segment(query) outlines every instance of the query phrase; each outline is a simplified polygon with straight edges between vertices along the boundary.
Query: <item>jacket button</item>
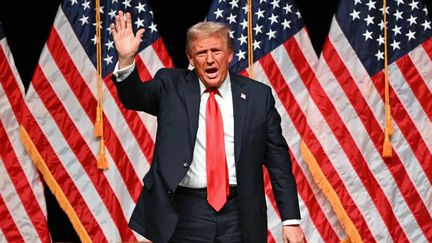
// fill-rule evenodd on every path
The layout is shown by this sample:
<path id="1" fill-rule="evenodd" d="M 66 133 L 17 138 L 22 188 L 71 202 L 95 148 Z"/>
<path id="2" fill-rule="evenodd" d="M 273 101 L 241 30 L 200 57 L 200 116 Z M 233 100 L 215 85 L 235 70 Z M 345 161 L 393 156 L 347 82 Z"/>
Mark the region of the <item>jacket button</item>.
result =
<path id="1" fill-rule="evenodd" d="M 184 163 L 183 166 L 184 168 L 188 168 L 189 167 L 189 163 Z"/>
<path id="2" fill-rule="evenodd" d="M 167 191 L 168 194 L 172 194 L 172 191 L 170 190 Z"/>

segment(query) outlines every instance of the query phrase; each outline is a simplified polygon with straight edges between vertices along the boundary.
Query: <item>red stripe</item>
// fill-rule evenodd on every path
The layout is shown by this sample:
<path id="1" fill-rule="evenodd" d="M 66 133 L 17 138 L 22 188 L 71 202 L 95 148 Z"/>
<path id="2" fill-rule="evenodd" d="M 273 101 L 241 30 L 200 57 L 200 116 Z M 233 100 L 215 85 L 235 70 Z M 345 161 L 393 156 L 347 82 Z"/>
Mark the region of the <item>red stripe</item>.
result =
<path id="1" fill-rule="evenodd" d="M 24 242 L 23 236 L 22 236 L 15 223 L 5 203 L 1 194 L 0 195 L 0 228 L 3 235 L 7 242 Z M 44 242 L 48 242 L 50 241 L 46 241 Z"/>
<path id="2" fill-rule="evenodd" d="M 23 116 L 23 125 L 29 134 L 32 140 L 35 144 L 37 150 L 40 151 L 46 164 L 56 181 L 61 184 L 60 186 L 68 200 L 71 204 L 75 212 L 82 223 L 93 242 L 107 242 L 107 240 L 101 229 L 99 224 L 96 221 L 74 182 L 70 177 L 69 173 L 65 170 L 56 153 L 53 149 L 50 142 L 48 141 L 43 132 L 27 107 L 24 107 Z"/>
<path id="3" fill-rule="evenodd" d="M 281 101 L 299 133 L 306 139 L 305 142 L 321 163 L 321 168 L 326 175 L 333 175 L 328 178 L 331 184 L 336 191 L 350 217 L 361 233 L 366 241 L 374 242 L 375 240 L 370 232 L 362 215 L 343 185 L 343 183 L 338 174 L 335 170 L 309 126 L 307 126 L 307 121 L 294 96 L 285 82 L 277 65 L 269 53 L 260 60 L 261 65 L 265 67 L 266 74 L 278 96 L 280 101 Z M 303 76 L 301 78 L 305 80 L 313 78 L 304 75 L 314 75 L 314 73 L 307 62 L 304 59 L 304 57 L 300 58 L 302 55 L 296 43 L 291 41 L 286 43 L 286 48 L 292 50 L 289 50 L 291 58 L 296 61 L 294 63 L 299 62 L 298 70 Z M 303 71 L 299 67 L 304 67 Z"/>
<path id="4" fill-rule="evenodd" d="M 302 171 L 298 165 L 298 163 L 292 155 L 292 168 L 296 178 L 297 186 L 298 191 L 304 203 L 308 210 L 311 219 L 322 238 L 327 242 L 339 242 L 340 240 L 338 236 L 325 214 L 323 210 L 317 201 L 315 193 L 311 189 L 310 185 Z"/>
<path id="5" fill-rule="evenodd" d="M 350 97 L 351 104 L 356 111 L 358 116 L 362 121 L 362 122 L 377 150 L 382 152 L 383 146 L 384 133 L 383 131 L 359 89 L 344 63 L 341 59 L 331 42 L 327 39 L 327 46 L 323 50 L 323 56 L 332 72 L 343 89 L 347 97 Z M 392 174 L 399 189 L 411 210 L 414 217 L 418 217 L 424 213 L 428 214 L 428 211 L 410 178 L 394 148 L 393 148 L 393 155 L 391 159 L 387 159 L 383 158 L 381 152 L 379 154 L 387 167 Z M 392 235 L 398 236 L 405 233 L 404 232 L 394 227 L 388 227 Z M 412 207 L 417 204 L 420 204 L 415 207 Z"/>
<path id="6" fill-rule="evenodd" d="M 431 60 L 432 62 L 432 38 L 429 38 L 429 39 L 423 42 L 422 45 L 425 51 Z"/>
<path id="7" fill-rule="evenodd" d="M 426 115 L 429 119 L 429 121 L 432 121 L 432 94 L 428 87 L 423 79 L 409 56 L 410 55 L 405 55 L 397 60 L 396 63 L 402 74 L 406 82 L 411 88 L 412 91 L 416 97 L 419 103 L 423 109 Z M 430 65 L 428 66 L 424 66 L 425 69 L 430 69 L 432 66 Z M 397 81 L 396 79 L 392 81 Z"/>
<path id="8" fill-rule="evenodd" d="M 47 42 L 47 46 L 51 53 L 53 58 L 71 89 L 71 90 L 77 98 L 79 102 L 93 124 L 96 113 L 97 102 L 86 83 L 70 58 L 54 28 L 53 28 L 49 39 Z M 131 196 L 135 200 L 138 198 L 141 185 L 141 181 L 135 172 L 131 162 L 126 154 L 122 145 L 104 112 L 103 114 L 104 124 L 104 138 L 106 146 L 118 168 L 120 173 Z"/>
<path id="9" fill-rule="evenodd" d="M 169 54 L 163 41 L 162 38 L 158 38 L 152 45 L 155 51 L 155 52 L 158 56 L 164 67 L 174 67 L 174 66 Z"/>
<path id="10" fill-rule="evenodd" d="M 144 81 L 152 79 L 152 76 L 146 67 L 142 58 L 138 55 L 136 55 L 135 60 L 136 65 L 136 69 L 137 69 L 141 80 L 145 80 Z"/>
<path id="11" fill-rule="evenodd" d="M 414 123 L 402 105 L 390 84 L 389 88 L 391 109 L 391 114 L 405 138 L 412 151 L 418 160 L 430 183 L 432 182 L 430 170 L 432 172 L 432 164 L 429 162 L 432 161 L 432 156 Z M 416 221 L 428 240 L 428 241 L 432 242 L 432 220 L 430 213 L 424 213 L 420 215 L 415 215 Z M 383 72 L 379 72 L 371 78 L 382 99 L 384 100 L 384 76 Z M 413 201 L 413 205 L 409 204 L 409 205 L 413 212 L 421 211 L 422 205 L 419 201 Z"/>
<path id="12" fill-rule="evenodd" d="M 0 156 L 2 157 L 5 168 L 8 172 L 24 207 L 39 236 L 42 241 L 49 241 L 48 227 L 46 218 L 41 209 L 32 190 L 31 186 L 17 158 L 4 127 L 0 121 L 0 136 L 2 139 L 2 146 L 0 146 Z M 1 84 L 17 120 L 21 118 L 21 107 L 25 105 L 21 90 L 11 68 L 8 64 L 8 61 L 3 51 L 0 51 L 0 60 L 5 60 L 0 63 L 0 76 Z M 17 137 L 12 139 L 18 139 L 18 130 L 16 130 Z M 18 124 L 13 124 L 18 128 Z"/>
<path id="13" fill-rule="evenodd" d="M 29 219 L 42 242 L 48 242 L 50 238 L 48 230 L 47 220 L 41 209 L 39 204 L 32 190 L 32 188 L 14 151 L 4 127 L 0 121 L 0 137 L 4 139 L 2 139 L 2 146 L 0 146 L 0 157 L 1 157 L 5 167 L 5 169 L 9 175 L 14 187 L 27 214 Z"/>
<path id="14" fill-rule="evenodd" d="M 267 233 L 267 243 L 276 243 L 276 242 L 270 230 L 268 230 Z"/>
<path id="15" fill-rule="evenodd" d="M 61 100 L 59 99 L 41 70 L 40 66 L 37 66 L 32 82 L 33 86 L 47 109 L 60 130 L 69 147 L 75 155 L 90 179 L 97 191 L 100 197 L 104 203 L 113 221 L 116 225 L 123 241 L 134 241 L 136 239 L 132 232 L 127 225 L 127 221 L 122 211 L 122 208 L 119 202 L 103 172 L 97 168 L 96 164 L 97 164 L 96 158 L 86 143 L 80 132 L 69 115 Z M 78 83 L 78 76 L 74 76 L 74 82 Z M 65 191 L 69 191 L 69 187 L 63 187 Z M 62 60 L 67 59 L 68 58 L 62 55 Z M 66 66 L 71 70 L 73 66 Z M 83 98 L 89 96 L 77 96 Z M 51 168 L 54 172 L 57 168 Z M 54 39 L 52 34 L 50 39 Z M 53 43 L 47 43 L 48 46 Z M 60 68 L 62 66 L 57 63 Z"/>

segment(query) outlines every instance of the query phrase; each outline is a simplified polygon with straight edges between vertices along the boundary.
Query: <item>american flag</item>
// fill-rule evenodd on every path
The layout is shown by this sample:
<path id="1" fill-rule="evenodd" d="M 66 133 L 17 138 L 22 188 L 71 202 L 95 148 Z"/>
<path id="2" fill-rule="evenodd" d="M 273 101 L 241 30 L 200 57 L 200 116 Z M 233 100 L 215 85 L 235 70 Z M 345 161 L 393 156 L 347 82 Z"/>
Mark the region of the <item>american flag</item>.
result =
<path id="1" fill-rule="evenodd" d="M 231 36 L 234 42 L 234 59 L 231 67 L 233 71 L 248 75 L 246 71 L 248 64 L 248 28 L 252 28 L 253 36 L 250 40 L 253 48 L 253 78 L 267 84 L 273 88 L 273 93 L 276 99 L 276 106 L 282 118 L 282 127 L 284 135 L 289 145 L 293 164 L 293 171 L 297 182 L 301 213 L 302 217 L 301 226 L 308 242 L 337 242 L 341 239 L 345 239 L 346 235 L 340 223 L 335 216 L 326 198 L 315 183 L 300 151 L 301 142 L 304 135 L 307 131 L 312 129 L 307 122 L 307 104 L 310 99 L 309 90 L 310 83 L 314 76 L 318 58 L 313 48 L 299 12 L 294 1 L 287 0 L 257 1 L 252 1 L 252 22 L 248 23 L 248 9 L 246 0 L 220 0 L 213 3 L 206 19 L 229 24 L 232 30 Z M 266 175 L 266 190 L 268 225 L 268 242 L 283 242 L 281 232 L 281 221 L 272 192 L 269 178 Z"/>
<path id="2" fill-rule="evenodd" d="M 20 134 L 21 112 L 27 110 L 24 100 L 24 87 L 22 83 L 9 48 L 0 21 L 0 132 L 0 218 L 0 242 L 50 242 L 50 235 L 48 230 L 46 205 L 45 201 L 43 185 L 39 176 L 38 172 L 31 159 L 26 152 L 20 138 Z"/>
<path id="3" fill-rule="evenodd" d="M 118 98 L 110 77 L 117 59 L 109 26 L 114 20 L 118 9 L 132 13 L 134 31 L 141 27 L 146 29 L 136 60 L 142 79 L 149 79 L 159 68 L 172 66 L 172 62 L 158 33 L 149 4 L 145 1 L 121 0 L 101 1 L 100 8 L 96 8 L 95 1 L 85 0 L 65 0 L 59 8 L 51 31 L 36 68 L 26 97 L 26 101 L 31 112 L 26 113 L 24 126 L 34 146 L 30 148 L 33 155 L 38 158 L 38 167 L 58 202 L 68 216 L 82 242 L 114 242 L 139 241 L 144 239 L 128 227 L 128 222 L 142 187 L 142 178 L 148 170 L 152 156 L 156 126 L 156 119 L 152 116 L 124 109 Z M 100 140 L 93 136 L 98 96 L 97 90 L 96 49 L 96 13 L 100 15 L 103 85 L 103 125 L 106 157 L 110 168 L 102 171 L 97 166 L 97 160 L 100 148 Z"/>
<path id="4" fill-rule="evenodd" d="M 432 26 L 427 9 L 419 0 L 402 0 L 388 1 L 385 8 L 387 21 L 388 73 L 391 118 L 394 123 L 394 132 L 391 138 L 392 158 L 383 158 L 383 148 L 385 119 L 385 80 L 384 63 L 385 29 L 383 0 L 341 0 L 321 55 L 316 73 L 318 78 L 312 81 L 311 96 L 313 101 L 308 107 L 310 114 L 315 114 L 314 119 L 307 120 L 312 128 L 311 134 L 315 135 L 309 142 L 312 151 L 319 160 L 322 169 L 337 192 L 338 196 L 364 242 L 432 242 L 432 237 L 432 112 Z"/>

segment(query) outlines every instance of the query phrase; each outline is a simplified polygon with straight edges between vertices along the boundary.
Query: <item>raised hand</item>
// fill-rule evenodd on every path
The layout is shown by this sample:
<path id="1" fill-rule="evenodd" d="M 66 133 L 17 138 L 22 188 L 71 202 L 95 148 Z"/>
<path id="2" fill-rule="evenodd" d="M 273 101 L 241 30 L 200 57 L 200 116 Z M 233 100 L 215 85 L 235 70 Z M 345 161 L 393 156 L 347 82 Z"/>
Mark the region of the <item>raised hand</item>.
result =
<path id="1" fill-rule="evenodd" d="M 143 33 L 144 33 L 144 29 L 139 29 L 135 35 L 133 32 L 131 21 L 131 16 L 129 12 L 125 14 L 120 10 L 116 17 L 115 22 L 111 24 L 111 30 L 115 44 L 116 49 L 118 54 L 119 68 L 123 68 L 132 64 L 139 47 Z"/>

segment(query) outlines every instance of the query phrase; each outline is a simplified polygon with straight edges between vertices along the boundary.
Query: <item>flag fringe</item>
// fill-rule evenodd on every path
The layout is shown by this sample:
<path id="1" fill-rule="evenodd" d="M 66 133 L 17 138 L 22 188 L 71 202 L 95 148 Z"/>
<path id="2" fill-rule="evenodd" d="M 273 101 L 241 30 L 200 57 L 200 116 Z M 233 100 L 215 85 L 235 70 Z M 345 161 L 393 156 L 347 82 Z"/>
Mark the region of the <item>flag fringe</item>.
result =
<path id="1" fill-rule="evenodd" d="M 345 231 L 349 238 L 341 241 L 342 242 L 352 242 L 356 243 L 363 242 L 360 235 L 355 226 L 344 209 L 340 200 L 336 193 L 323 173 L 318 164 L 315 158 L 303 140 L 302 139 L 301 148 L 301 152 L 305 160 L 315 182 L 319 188 L 324 194 L 327 199 L 330 203 L 338 219 Z"/>
<path id="2" fill-rule="evenodd" d="M 24 127 L 21 124 L 20 129 L 20 137 L 23 144 L 27 152 L 30 156 L 33 162 L 38 170 L 42 175 L 44 179 L 50 190 L 57 200 L 60 206 L 66 214 L 71 222 L 77 234 L 82 242 L 92 242 L 90 237 L 78 217 L 70 202 L 68 200 L 66 196 L 49 169 Z"/>
<path id="3" fill-rule="evenodd" d="M 103 138 L 101 138 L 100 143 L 100 151 L 98 155 L 97 164 L 98 169 L 105 170 L 109 168 L 108 164 L 104 151 L 104 142 Z"/>
<path id="4" fill-rule="evenodd" d="M 103 128 L 101 106 L 98 104 L 96 108 L 96 118 L 95 123 L 94 136 L 97 138 L 101 138 L 103 134 Z"/>

